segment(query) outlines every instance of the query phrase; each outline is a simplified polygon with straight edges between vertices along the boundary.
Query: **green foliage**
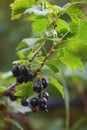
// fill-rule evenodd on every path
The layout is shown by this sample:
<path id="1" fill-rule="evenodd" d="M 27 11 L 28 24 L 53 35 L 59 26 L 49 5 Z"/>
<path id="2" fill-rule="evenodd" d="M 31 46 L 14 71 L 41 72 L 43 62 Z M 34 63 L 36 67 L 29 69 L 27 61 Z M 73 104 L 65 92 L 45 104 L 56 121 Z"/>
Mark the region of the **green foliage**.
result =
<path id="1" fill-rule="evenodd" d="M 55 86 L 60 93 L 61 93 L 62 97 L 64 97 L 63 87 L 62 87 L 60 83 L 59 83 L 53 78 L 51 78 L 51 81 L 50 81 L 53 86 L 54 84 L 54 88 Z"/>
<path id="2" fill-rule="evenodd" d="M 39 68 L 45 57 L 47 57 L 47 59 L 41 71 L 42 75 L 46 75 L 45 73 L 48 69 L 52 75 L 55 75 L 51 80 L 51 83 L 58 89 L 62 96 L 64 96 L 62 87 L 55 79 L 55 78 L 59 72 L 58 67 L 59 62 L 60 62 L 66 65 L 72 70 L 76 70 L 76 68 L 80 69 L 80 70 L 84 71 L 84 67 L 80 57 L 79 56 L 77 50 L 74 50 L 78 43 L 79 44 L 85 45 L 87 40 L 86 33 L 87 35 L 86 27 L 87 23 L 85 14 L 82 11 L 80 7 L 85 6 L 87 5 L 87 3 L 85 2 L 79 2 L 69 3 L 62 7 L 62 8 L 56 5 L 52 5 L 48 2 L 42 2 L 42 0 L 36 0 L 38 1 L 32 0 L 33 1 L 23 0 L 16 0 L 11 4 L 12 12 L 12 18 L 14 19 L 21 18 L 19 17 L 23 15 L 25 20 L 32 21 L 32 26 L 34 37 L 30 38 L 23 39 L 19 44 L 17 48 L 17 54 L 19 58 L 19 60 L 14 62 L 14 63 L 22 65 L 29 65 L 28 61 L 32 58 L 38 48 L 41 47 L 41 49 L 35 56 L 31 63 L 31 69 L 35 70 Z M 27 97 L 32 95 L 31 86 L 33 85 L 30 83 L 26 84 L 20 85 L 16 88 L 19 90 L 16 94 L 17 95 L 23 96 L 23 95 Z M 44 41 L 50 47 L 52 43 L 56 45 L 55 50 L 57 51 L 54 51 L 50 58 L 48 57 L 47 50 L 42 44 L 43 44 Z M 66 14 L 70 17 L 71 21 L 65 21 L 61 16 L 63 15 Z M 27 90 L 29 89 L 28 93 L 26 93 L 26 89 Z M 49 78 L 49 75 L 46 76 Z M 71 34 L 71 36 L 68 35 Z M 63 43 L 64 41 L 65 45 Z M 53 54 L 53 59 L 52 57 Z M 56 71 L 56 75 L 55 74 Z"/>
<path id="3" fill-rule="evenodd" d="M 33 86 L 32 82 L 28 82 L 30 83 L 24 83 L 20 85 L 19 85 L 16 87 L 18 91 L 18 92 L 15 93 L 16 96 L 26 97 L 27 98 L 33 95 L 34 93 L 32 89 L 32 84 Z"/>
<path id="4" fill-rule="evenodd" d="M 71 52 L 70 50 L 65 47 L 63 50 L 63 54 L 64 53 L 62 57 L 60 57 L 61 62 L 62 62 L 68 66 L 71 70 L 75 70 L 77 66 L 80 70 L 82 70 L 83 72 L 84 68 L 84 67 L 79 57 L 72 53 Z"/>
<path id="5" fill-rule="evenodd" d="M 87 5 L 87 2 L 74 2 L 76 3 L 72 3 L 65 5 L 65 12 L 71 17 L 72 21 L 78 23 L 79 19 L 85 19 L 86 21 L 86 17 L 80 8 L 80 7 L 85 6 Z"/>

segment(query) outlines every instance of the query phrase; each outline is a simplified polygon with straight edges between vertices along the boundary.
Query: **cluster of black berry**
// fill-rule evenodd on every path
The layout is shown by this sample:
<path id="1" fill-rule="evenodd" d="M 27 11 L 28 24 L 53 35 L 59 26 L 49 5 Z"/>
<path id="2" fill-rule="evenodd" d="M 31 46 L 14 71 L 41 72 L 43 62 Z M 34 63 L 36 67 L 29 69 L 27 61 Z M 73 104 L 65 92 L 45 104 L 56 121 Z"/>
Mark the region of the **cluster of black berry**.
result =
<path id="1" fill-rule="evenodd" d="M 30 70 L 28 70 L 28 67 L 24 66 L 18 66 L 16 65 L 12 67 L 12 70 L 13 76 L 17 77 L 16 78 L 18 83 L 28 82 L 29 81 L 33 81 L 34 77 L 34 73 Z"/>
<path id="2" fill-rule="evenodd" d="M 21 105 L 23 106 L 27 106 L 31 107 L 32 111 L 34 112 L 38 112 L 39 110 L 42 111 L 48 111 L 47 108 L 47 103 L 49 96 L 50 95 L 46 92 L 42 92 L 42 89 L 43 91 L 46 87 L 47 89 L 48 84 L 47 80 L 45 78 L 41 78 L 43 79 L 34 82 L 33 91 L 36 93 L 38 93 L 38 98 L 35 97 L 33 98 L 29 101 L 24 97 L 21 97 L 15 96 L 13 91 L 8 91 L 5 96 L 7 96 L 13 101 L 17 100 L 17 98 L 20 98 L 21 100 Z M 25 82 L 29 82 L 27 81 L 33 82 L 35 78 L 34 73 L 25 66 L 20 66 L 16 65 L 12 67 L 12 72 L 14 77 L 15 75 L 18 84 L 20 84 L 24 82 L 27 83 Z"/>
<path id="3" fill-rule="evenodd" d="M 43 111 L 47 111 L 47 103 L 49 96 L 50 95 L 46 92 L 41 93 L 42 90 L 46 88 L 47 88 L 47 84 L 48 84 L 46 79 L 44 78 L 42 78 L 41 81 L 38 81 L 34 83 L 34 87 L 33 88 L 34 92 L 39 93 L 39 94 L 38 98 L 32 98 L 30 101 L 30 105 L 32 106 L 32 110 L 35 112 L 40 110 Z"/>

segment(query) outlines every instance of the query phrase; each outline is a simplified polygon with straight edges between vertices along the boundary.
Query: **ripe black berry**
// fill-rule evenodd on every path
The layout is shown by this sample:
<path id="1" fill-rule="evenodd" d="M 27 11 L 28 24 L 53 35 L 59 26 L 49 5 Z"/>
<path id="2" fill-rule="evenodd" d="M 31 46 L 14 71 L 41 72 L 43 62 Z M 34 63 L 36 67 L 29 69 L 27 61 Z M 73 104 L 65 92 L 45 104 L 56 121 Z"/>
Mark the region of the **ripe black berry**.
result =
<path id="1" fill-rule="evenodd" d="M 38 106 L 38 99 L 37 98 L 33 98 L 30 100 L 30 104 L 34 107 Z"/>
<path id="2" fill-rule="evenodd" d="M 17 83 L 23 83 L 24 81 L 24 76 L 21 75 L 17 77 Z"/>
<path id="3" fill-rule="evenodd" d="M 45 106 L 41 106 L 38 108 L 42 111 L 48 111 L 47 106 L 48 105 L 43 105 Z"/>
<path id="4" fill-rule="evenodd" d="M 22 106 L 28 106 L 28 101 L 24 98 L 22 98 L 21 103 Z"/>
<path id="5" fill-rule="evenodd" d="M 48 101 L 49 95 L 47 92 L 43 92 L 42 95 L 42 97 L 45 97 Z"/>
<path id="6" fill-rule="evenodd" d="M 47 103 L 47 99 L 45 97 L 41 97 L 38 102 L 39 106 L 45 106 Z"/>
<path id="7" fill-rule="evenodd" d="M 14 76 L 16 77 L 20 75 L 19 70 L 19 66 L 15 65 L 12 67 L 12 71 L 13 75 Z"/>
<path id="8" fill-rule="evenodd" d="M 42 82 L 43 88 L 47 88 L 48 83 L 46 79 L 44 78 L 42 78 Z"/>
<path id="9" fill-rule="evenodd" d="M 25 66 L 21 66 L 20 69 L 20 75 L 27 76 L 28 74 L 28 68 Z"/>
<path id="10" fill-rule="evenodd" d="M 15 94 L 10 93 L 9 98 L 13 101 L 15 101 L 17 98 L 17 96 L 13 95 Z"/>
<path id="11" fill-rule="evenodd" d="M 9 91 L 10 92 L 8 92 L 4 95 L 7 97 L 11 97 L 9 96 L 13 94 Z"/>
<path id="12" fill-rule="evenodd" d="M 34 73 L 31 71 L 30 72 L 29 70 L 28 75 L 27 77 L 28 81 L 33 81 L 34 77 Z"/>
<path id="13" fill-rule="evenodd" d="M 42 91 L 43 87 L 39 81 L 35 82 L 35 83 L 33 88 L 34 92 L 39 93 Z"/>

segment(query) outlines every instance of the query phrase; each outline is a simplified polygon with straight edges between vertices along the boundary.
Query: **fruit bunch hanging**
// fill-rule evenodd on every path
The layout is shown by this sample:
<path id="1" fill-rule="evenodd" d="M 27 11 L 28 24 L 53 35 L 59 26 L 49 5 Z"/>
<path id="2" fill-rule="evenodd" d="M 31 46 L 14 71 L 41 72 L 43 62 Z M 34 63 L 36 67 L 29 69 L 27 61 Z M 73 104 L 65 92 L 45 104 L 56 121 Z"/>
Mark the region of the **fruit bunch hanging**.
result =
<path id="1" fill-rule="evenodd" d="M 29 82 L 33 82 L 33 88 L 32 88 L 34 92 L 38 94 L 38 97 L 34 97 L 29 100 L 25 98 L 27 97 L 25 97 L 15 96 L 14 93 L 14 89 L 10 90 L 6 92 L 5 96 L 9 97 L 12 101 L 16 101 L 18 97 L 19 98 L 21 99 L 20 102 L 21 100 L 21 105 L 26 107 L 27 106 L 31 108 L 33 112 L 44 111 L 48 111 L 47 107 L 48 97 L 49 99 L 49 94 L 46 92 L 44 92 L 42 91 L 48 87 L 48 83 L 46 79 L 44 78 L 38 79 L 38 80 L 34 82 L 35 76 L 34 72 L 33 72 L 30 70 L 29 70 L 27 66 L 21 66 L 15 65 L 12 67 L 12 71 L 13 75 L 16 79 L 16 83 L 17 85 L 20 84 Z"/>

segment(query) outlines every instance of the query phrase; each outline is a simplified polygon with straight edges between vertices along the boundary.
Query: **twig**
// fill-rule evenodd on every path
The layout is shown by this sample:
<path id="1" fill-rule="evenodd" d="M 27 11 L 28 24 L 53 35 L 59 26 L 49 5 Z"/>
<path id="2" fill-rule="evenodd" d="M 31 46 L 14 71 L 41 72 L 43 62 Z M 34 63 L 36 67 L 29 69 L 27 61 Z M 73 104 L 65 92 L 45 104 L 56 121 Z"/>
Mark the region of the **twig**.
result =
<path id="1" fill-rule="evenodd" d="M 29 62 L 32 62 L 33 60 L 39 52 L 43 47 L 44 46 L 46 42 L 45 41 L 41 44 L 43 45 L 41 46 L 35 51 L 34 55 L 30 58 Z"/>
<path id="2" fill-rule="evenodd" d="M 56 45 L 57 44 L 53 44 L 49 51 L 47 55 L 42 62 L 40 66 L 36 71 L 36 73 L 39 72 L 45 63 L 46 61 L 53 51 Z"/>
<path id="3" fill-rule="evenodd" d="M 1 97 L 5 95 L 10 91 L 14 90 L 15 86 L 19 85 L 18 84 L 17 82 L 12 84 L 1 94 L 0 98 Z"/>

